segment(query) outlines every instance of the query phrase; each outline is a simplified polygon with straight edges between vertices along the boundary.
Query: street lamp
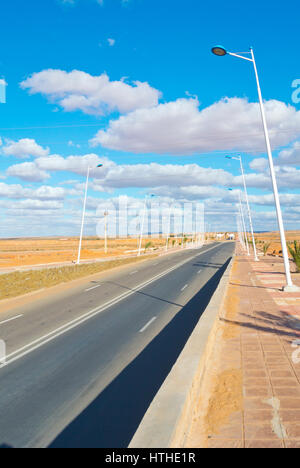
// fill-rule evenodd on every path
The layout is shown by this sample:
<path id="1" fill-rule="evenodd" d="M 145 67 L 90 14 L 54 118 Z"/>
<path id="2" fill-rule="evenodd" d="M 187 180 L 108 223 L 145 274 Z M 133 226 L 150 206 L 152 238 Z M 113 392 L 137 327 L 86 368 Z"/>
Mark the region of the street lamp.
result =
<path id="1" fill-rule="evenodd" d="M 140 239 L 139 243 L 138 256 L 141 256 L 142 243 L 143 237 L 143 233 L 145 220 L 147 205 L 147 200 L 150 198 L 152 198 L 156 196 L 153 194 L 147 194 L 145 197 L 144 203 L 144 207 L 142 220 L 140 232 Z"/>
<path id="2" fill-rule="evenodd" d="M 286 286 L 283 287 L 283 290 L 289 292 L 297 291 L 300 289 L 293 284 L 291 276 L 289 259 L 282 215 L 279 197 L 276 177 L 273 159 L 265 112 L 261 90 L 255 58 L 252 46 L 248 52 L 233 53 L 228 51 L 222 46 L 216 46 L 212 48 L 212 53 L 218 56 L 223 56 L 230 55 L 253 63 L 258 93 L 259 101 L 264 132 L 270 168 L 273 190 L 276 208 L 277 216 L 282 248 L 286 278 Z M 251 57 L 247 57 L 244 55 L 250 55 Z"/>
<path id="3" fill-rule="evenodd" d="M 242 228 L 243 228 L 245 244 L 247 251 L 247 255 L 250 256 L 250 253 L 248 240 L 244 215 L 242 203 L 241 192 L 242 191 L 238 190 L 239 200 L 239 210 L 242 223 Z M 233 191 L 232 187 L 227 190 L 232 191 Z"/>
<path id="4" fill-rule="evenodd" d="M 238 213 L 236 218 L 237 224 L 237 232 L 240 243 L 244 251 L 246 248 L 244 243 L 244 239 L 242 233 L 242 228 L 239 214 Z"/>
<path id="5" fill-rule="evenodd" d="M 78 251 L 78 256 L 76 264 L 80 265 L 81 252 L 82 242 L 84 226 L 85 216 L 86 207 L 87 199 L 88 188 L 89 178 L 91 167 L 89 166 L 88 165 L 86 183 L 85 192 L 85 196 L 84 201 L 82 218 L 81 229 L 79 246 Z M 98 168 L 104 166 L 101 164 L 96 167 Z"/>
<path id="6" fill-rule="evenodd" d="M 253 227 L 251 212 L 250 208 L 248 195 L 246 182 L 244 170 L 243 166 L 242 157 L 240 154 L 238 157 L 228 156 L 225 157 L 228 159 L 237 160 L 240 162 L 240 166 L 243 180 L 245 194 L 249 220 L 250 227 L 252 238 L 254 253 L 254 257 L 255 261 L 259 261 L 257 254 L 257 252 L 254 234 Z"/>
<path id="7" fill-rule="evenodd" d="M 108 251 L 107 242 L 107 233 L 108 229 L 106 228 L 108 228 L 107 223 L 108 225 L 107 219 L 109 214 L 107 210 L 105 210 L 104 215 L 104 221 L 105 237 L 105 243 L 104 250 L 106 255 Z"/>

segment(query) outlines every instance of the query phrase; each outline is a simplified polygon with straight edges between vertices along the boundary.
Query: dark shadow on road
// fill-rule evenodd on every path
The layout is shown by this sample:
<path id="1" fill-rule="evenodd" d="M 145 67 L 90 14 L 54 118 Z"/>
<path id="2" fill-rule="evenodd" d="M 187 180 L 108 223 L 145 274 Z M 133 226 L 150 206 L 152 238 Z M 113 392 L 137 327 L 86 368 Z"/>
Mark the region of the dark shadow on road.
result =
<path id="1" fill-rule="evenodd" d="M 192 265 L 196 267 L 200 267 L 211 268 L 218 269 L 223 265 L 218 263 L 202 262 L 197 262 Z"/>
<path id="2" fill-rule="evenodd" d="M 177 313 L 173 319 L 146 347 L 102 392 L 81 414 L 62 431 L 50 446 L 50 448 L 124 448 L 128 446 L 150 404 L 173 366 L 209 302 L 231 259 L 231 256 L 213 276 L 192 300 Z"/>
<path id="3" fill-rule="evenodd" d="M 146 296 L 156 300 L 164 302 L 174 306 L 182 308 L 184 306 L 181 304 L 175 303 L 171 301 L 165 299 L 149 294 L 142 292 L 142 290 L 129 287 L 118 283 L 112 282 L 107 282 L 104 284 L 110 284 L 118 287 L 125 290 L 134 292 L 134 293 Z"/>

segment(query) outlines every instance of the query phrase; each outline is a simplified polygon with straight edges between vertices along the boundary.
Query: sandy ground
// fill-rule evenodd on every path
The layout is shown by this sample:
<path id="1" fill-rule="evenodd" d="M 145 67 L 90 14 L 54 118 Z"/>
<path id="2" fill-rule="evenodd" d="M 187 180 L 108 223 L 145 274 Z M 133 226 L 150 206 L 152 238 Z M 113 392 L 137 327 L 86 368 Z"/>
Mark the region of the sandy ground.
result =
<path id="1" fill-rule="evenodd" d="M 227 343 L 230 344 L 239 338 L 239 327 L 224 322 L 220 322 L 215 341 L 214 349 L 209 368 L 204 379 L 200 398 L 198 403 L 195 408 L 194 416 L 186 441 L 185 447 L 190 448 L 200 447 L 204 448 L 208 448 L 210 438 L 219 434 L 221 428 L 228 423 L 231 417 L 242 409 L 243 400 L 242 383 L 243 379 L 241 367 L 236 364 L 236 356 L 232 352 L 229 360 L 227 353 Z M 237 293 L 237 287 L 231 283 L 228 289 L 223 309 L 222 315 L 229 321 L 235 321 L 237 317 L 240 300 Z M 234 262 L 232 269 L 232 274 L 236 274 L 237 266 Z M 224 352 L 226 356 L 225 361 L 223 358 Z"/>
<path id="2" fill-rule="evenodd" d="M 79 237 L 66 237 L 64 238 L 40 238 L 0 239 L 0 270 L 7 268 L 20 267 L 58 263 L 72 262 L 77 260 L 79 241 Z M 106 255 L 105 250 L 104 239 L 100 239 L 96 237 L 88 237 L 83 239 L 81 255 L 81 260 L 90 260 L 107 259 L 122 256 L 127 256 L 137 251 L 139 244 L 139 239 L 130 238 L 124 239 L 108 239 L 108 251 Z M 166 238 L 151 237 L 143 239 L 142 248 L 144 249 L 147 244 L 151 243 L 148 252 L 159 248 L 163 248 L 166 244 Z M 169 247 L 178 247 L 181 243 L 181 239 L 176 239 L 172 237 L 169 240 Z M 213 234 L 207 236 L 207 241 L 215 241 Z M 190 237 L 187 241 L 187 244 L 191 241 Z"/>
<path id="3" fill-rule="evenodd" d="M 26 266 L 55 263 L 71 262 L 77 259 L 79 238 L 42 238 L 40 239 L 18 239 L 0 240 L 0 268 Z M 85 238 L 83 242 L 81 256 L 81 260 L 89 260 L 113 257 L 127 255 L 138 248 L 138 239 L 114 239 L 108 241 L 108 254 L 104 253 L 104 240 L 96 238 Z M 143 249 L 147 243 L 151 242 L 153 248 L 165 246 L 166 239 L 151 238 L 143 240 Z"/>
<path id="4" fill-rule="evenodd" d="M 280 255 L 282 251 L 281 248 L 281 244 L 280 239 L 279 232 L 267 232 L 269 233 L 256 234 L 255 236 L 258 242 L 257 246 L 259 250 L 262 250 L 263 243 L 270 243 L 270 245 L 268 249 L 268 254 L 275 255 Z M 286 231 L 286 236 L 287 242 L 300 241 L 300 231 Z"/>
<path id="5" fill-rule="evenodd" d="M 39 238 L 17 239 L 0 239 L 0 269 L 15 267 L 30 266 L 45 264 L 71 262 L 77 260 L 78 247 L 79 241 L 78 237 L 67 237 L 65 238 Z M 108 254 L 104 253 L 104 239 L 100 239 L 96 237 L 90 237 L 83 240 L 81 256 L 82 260 L 90 260 L 114 257 L 125 255 L 129 255 L 138 249 L 138 239 L 108 239 Z M 258 242 L 258 249 L 262 250 L 263 243 L 271 243 L 267 253 L 277 255 L 281 253 L 281 247 L 279 233 L 275 232 L 256 234 Z M 166 239 L 152 238 L 145 238 L 143 241 L 143 249 L 148 242 L 151 242 L 151 248 L 160 248 L 165 245 Z M 287 231 L 287 241 L 300 240 L 300 231 Z M 211 241 L 215 240 L 214 233 L 207 233 L 207 240 Z M 181 240 L 169 239 L 170 246 L 174 243 L 176 245 L 180 244 Z M 221 243 L 226 238 L 221 238 Z"/>

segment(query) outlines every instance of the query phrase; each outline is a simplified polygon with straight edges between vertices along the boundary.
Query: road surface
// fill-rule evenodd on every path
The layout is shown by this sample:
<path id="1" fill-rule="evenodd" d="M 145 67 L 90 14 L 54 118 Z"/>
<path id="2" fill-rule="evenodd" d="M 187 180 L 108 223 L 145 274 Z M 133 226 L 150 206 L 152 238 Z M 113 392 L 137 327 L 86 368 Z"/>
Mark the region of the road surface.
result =
<path id="1" fill-rule="evenodd" d="M 95 447 L 116 448 L 127 447 L 151 402 L 177 359 L 217 286 L 233 254 L 234 242 L 206 245 L 200 249 L 186 250 L 126 267 L 86 281 L 59 293 L 17 308 L 0 317 L 0 338 L 7 344 L 7 362 L 0 369 L 0 447 Z"/>

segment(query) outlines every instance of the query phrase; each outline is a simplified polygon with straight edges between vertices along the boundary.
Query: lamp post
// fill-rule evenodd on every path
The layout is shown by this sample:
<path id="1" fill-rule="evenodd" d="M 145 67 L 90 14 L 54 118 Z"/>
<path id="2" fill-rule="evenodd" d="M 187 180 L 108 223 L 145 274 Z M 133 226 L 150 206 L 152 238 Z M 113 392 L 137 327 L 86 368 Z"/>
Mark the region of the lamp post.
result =
<path id="1" fill-rule="evenodd" d="M 247 234 L 245 221 L 244 216 L 242 203 L 241 192 L 242 191 L 238 190 L 239 200 L 239 211 L 241 219 L 244 236 L 245 247 L 247 251 L 248 256 L 250 256 L 250 253 L 248 239 Z M 232 187 L 227 190 L 232 191 L 233 191 Z"/>
<path id="2" fill-rule="evenodd" d="M 91 167 L 89 166 L 87 170 L 87 176 L 86 181 L 85 194 L 84 201 L 82 218 L 81 229 L 79 245 L 78 252 L 78 256 L 76 264 L 80 264 L 81 255 L 81 251 L 83 234 L 85 217 L 86 208 L 87 198 L 88 188 L 89 178 Z M 104 166 L 101 164 L 96 167 L 98 168 Z"/>
<path id="3" fill-rule="evenodd" d="M 168 231 L 166 237 L 166 241 L 165 250 L 168 251 L 169 242 L 169 238 L 171 234 L 171 209 L 169 205 L 168 208 Z"/>
<path id="4" fill-rule="evenodd" d="M 237 213 L 237 230 L 239 241 L 243 249 L 245 250 L 246 248 L 244 244 L 244 240 L 242 235 L 242 231 L 240 219 L 240 217 Z"/>
<path id="5" fill-rule="evenodd" d="M 244 214 L 242 202 L 241 192 L 242 191 L 238 190 L 239 198 L 239 203 L 241 216 L 244 233 L 245 239 L 246 248 L 247 252 L 247 255 L 250 256 L 250 252 L 248 239 Z"/>
<path id="6" fill-rule="evenodd" d="M 230 55 L 253 63 L 258 93 L 260 107 L 263 126 L 269 162 L 271 176 L 274 196 L 279 229 L 286 277 L 286 284 L 283 288 L 283 290 L 288 292 L 299 291 L 299 288 L 293 284 L 291 276 L 289 259 L 287 247 L 282 214 L 275 171 L 271 147 L 267 124 L 265 111 L 256 63 L 253 49 L 252 46 L 248 52 L 233 53 L 228 51 L 222 46 L 216 46 L 212 48 L 212 53 L 218 56 L 223 56 Z M 244 55 L 251 55 L 249 57 Z"/>
<path id="7" fill-rule="evenodd" d="M 141 256 L 142 243 L 143 237 L 143 233 L 145 220 L 147 205 L 147 200 L 150 198 L 152 198 L 156 196 L 153 194 L 147 194 L 145 197 L 144 203 L 144 207 L 142 220 L 140 232 L 140 236 L 138 252 L 138 257 Z"/>
<path id="8" fill-rule="evenodd" d="M 253 244 L 254 256 L 255 261 L 259 261 L 257 254 L 257 252 L 254 233 L 252 219 L 249 201 L 247 188 L 244 170 L 243 166 L 242 157 L 240 154 L 238 157 L 228 156 L 226 156 L 227 159 L 238 160 L 240 163 L 241 172 L 243 180 L 245 196 L 246 197 L 246 201 L 250 227 L 252 239 Z"/>
<path id="9" fill-rule="evenodd" d="M 104 214 L 105 226 L 104 224 L 105 234 L 105 245 L 104 247 L 105 253 L 106 255 L 108 251 L 107 240 L 108 222 L 107 223 L 108 214 L 109 214 L 107 210 L 105 210 Z"/>

